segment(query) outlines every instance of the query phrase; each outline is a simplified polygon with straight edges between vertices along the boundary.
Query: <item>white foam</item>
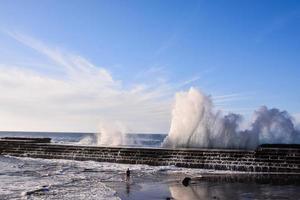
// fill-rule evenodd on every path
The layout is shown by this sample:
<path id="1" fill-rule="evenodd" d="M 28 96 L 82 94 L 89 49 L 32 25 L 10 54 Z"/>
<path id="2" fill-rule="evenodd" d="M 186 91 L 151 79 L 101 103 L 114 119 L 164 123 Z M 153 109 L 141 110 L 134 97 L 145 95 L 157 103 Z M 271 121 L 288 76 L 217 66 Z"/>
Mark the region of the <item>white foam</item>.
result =
<path id="1" fill-rule="evenodd" d="M 30 199 L 40 199 L 33 193 L 45 193 L 42 199 L 116 199 L 120 199 L 116 196 L 116 192 L 98 180 L 104 179 L 109 177 L 109 175 L 104 173 L 84 173 L 83 169 L 88 166 L 89 162 L 85 163 L 62 160 L 49 160 L 26 158 L 17 158 L 0 156 L 0 199 L 23 198 L 27 198 L 30 193 Z"/>
<path id="2" fill-rule="evenodd" d="M 45 199 L 53 199 L 51 198 L 63 199 L 118 199 L 117 193 L 113 190 L 105 185 L 105 182 L 119 182 L 123 181 L 126 169 L 129 168 L 137 176 L 149 174 L 185 174 L 192 177 L 196 177 L 204 173 L 224 173 L 222 174 L 235 173 L 230 171 L 218 171 L 202 169 L 194 169 L 180 168 L 173 166 L 157 166 L 139 165 L 123 164 L 88 161 L 78 161 L 54 159 L 18 158 L 6 156 L 0 156 L 0 199 L 15 198 L 23 198 L 27 197 L 26 193 L 32 191 L 38 190 L 46 186 L 47 190 L 42 190 L 41 193 L 45 193 Z M 34 194 L 30 198 L 34 200 L 35 196 Z"/>

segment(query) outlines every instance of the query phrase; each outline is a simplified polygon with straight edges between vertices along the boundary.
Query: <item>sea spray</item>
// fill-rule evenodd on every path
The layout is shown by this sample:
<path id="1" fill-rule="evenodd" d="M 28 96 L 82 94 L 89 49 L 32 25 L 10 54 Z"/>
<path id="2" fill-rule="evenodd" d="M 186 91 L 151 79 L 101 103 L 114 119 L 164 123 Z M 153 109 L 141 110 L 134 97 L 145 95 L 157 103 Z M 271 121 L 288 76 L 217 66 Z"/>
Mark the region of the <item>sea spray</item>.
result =
<path id="1" fill-rule="evenodd" d="M 88 135 L 82 138 L 77 144 L 80 145 L 97 145 L 97 135 L 95 134 L 93 135 Z"/>
<path id="2" fill-rule="evenodd" d="M 126 128 L 122 123 L 118 122 L 102 122 L 99 127 L 99 134 L 97 134 L 97 143 L 98 145 L 113 146 L 125 145 L 126 144 L 126 140 L 125 135 L 127 129 Z"/>
<path id="3" fill-rule="evenodd" d="M 240 121 L 241 121 L 241 116 L 236 114 L 230 114 L 224 117 L 221 112 L 215 110 L 210 96 L 208 96 L 194 88 L 192 88 L 187 92 L 183 92 L 177 93 L 174 108 L 172 114 L 172 120 L 169 134 L 163 143 L 163 146 L 168 147 L 180 147 L 189 148 L 193 147 L 195 148 L 199 147 L 204 148 L 239 148 L 241 145 L 239 140 L 238 142 L 239 135 L 237 135 Z M 247 138 L 251 134 L 244 134 Z"/>
<path id="4" fill-rule="evenodd" d="M 120 122 L 102 121 L 99 125 L 99 127 L 98 132 L 92 135 L 88 135 L 82 138 L 78 143 L 80 145 L 90 145 L 109 146 L 115 146 L 126 145 L 130 143 L 129 139 L 127 139 L 126 134 L 127 129 L 125 125 Z"/>
<path id="5" fill-rule="evenodd" d="M 251 149 L 255 148 L 262 143 L 299 143 L 300 139 L 299 138 L 300 133 L 294 126 L 292 118 L 287 112 L 276 109 L 269 109 L 265 106 L 258 109 L 255 113 L 253 123 L 245 130 L 241 130 L 240 126 L 242 119 L 241 115 L 230 113 L 224 116 L 221 111 L 215 109 L 211 97 L 194 88 L 190 88 L 190 90 L 186 92 L 180 92 L 176 94 L 174 107 L 172 113 L 172 118 L 170 130 L 162 145 L 163 147 L 176 148 L 174 147 L 195 148 L 238 148 Z"/>
<path id="6" fill-rule="evenodd" d="M 277 108 L 269 109 L 265 106 L 263 106 L 256 111 L 255 111 L 254 115 L 256 119 L 252 125 L 252 132 L 259 133 L 259 139 L 260 143 L 283 143 L 287 144 L 294 143 L 299 143 L 300 139 L 300 131 L 296 127 L 291 116 L 285 111 L 281 111 Z"/>

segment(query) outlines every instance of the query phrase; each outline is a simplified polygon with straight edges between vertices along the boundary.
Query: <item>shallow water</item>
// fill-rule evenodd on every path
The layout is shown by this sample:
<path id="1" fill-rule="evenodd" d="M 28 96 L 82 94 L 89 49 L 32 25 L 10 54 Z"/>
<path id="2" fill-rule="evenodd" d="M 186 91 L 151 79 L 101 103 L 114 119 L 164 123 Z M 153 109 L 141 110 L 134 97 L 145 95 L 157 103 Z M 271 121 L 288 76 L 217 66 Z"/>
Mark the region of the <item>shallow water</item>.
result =
<path id="1" fill-rule="evenodd" d="M 245 199 L 292 199 L 290 200 L 300 199 L 300 184 L 279 184 L 270 183 L 262 184 L 254 182 L 231 182 L 221 181 L 219 182 L 202 180 L 192 181 L 191 185 L 184 187 L 181 182 L 184 174 L 181 174 L 174 179 L 168 181 L 168 177 L 164 177 L 164 179 L 159 182 L 141 183 L 138 189 L 127 186 L 127 189 L 119 190 L 121 199 L 129 200 L 148 199 L 175 199 L 186 200 L 213 199 L 226 200 Z M 172 174 L 170 179 L 174 178 Z"/>
<path id="2" fill-rule="evenodd" d="M 107 187 L 100 181 L 103 179 L 109 179 L 111 175 L 107 172 L 102 172 L 100 177 L 97 176 L 98 173 L 92 171 L 88 172 L 84 170 L 89 169 L 85 165 L 89 166 L 93 169 L 92 165 L 88 163 L 83 163 L 59 160 L 48 160 L 24 158 L 17 158 L 0 156 L 0 199 L 118 199 L 116 196 L 114 191 Z"/>
<path id="3" fill-rule="evenodd" d="M 242 181 L 239 179 L 217 178 L 215 177 L 230 176 L 238 174 L 225 171 L 221 172 L 208 170 L 176 168 L 172 166 L 164 167 L 154 167 L 143 165 L 132 165 L 108 163 L 102 163 L 90 161 L 83 162 L 66 160 L 51 160 L 0 156 L 0 199 L 109 199 L 128 199 L 132 200 L 149 199 L 164 199 L 171 198 L 184 200 L 203 199 L 300 199 L 299 193 L 300 187 L 298 183 L 278 182 L 274 183 L 270 182 L 264 182 L 262 184 L 254 180 L 242 179 L 247 181 Z M 213 175 L 214 178 L 204 179 L 203 177 L 193 179 L 190 186 L 185 187 L 181 184 L 181 180 L 186 176 L 193 177 L 198 177 L 201 175 Z M 128 167 L 130 168 L 132 176 L 129 182 L 124 181 L 124 173 Z"/>

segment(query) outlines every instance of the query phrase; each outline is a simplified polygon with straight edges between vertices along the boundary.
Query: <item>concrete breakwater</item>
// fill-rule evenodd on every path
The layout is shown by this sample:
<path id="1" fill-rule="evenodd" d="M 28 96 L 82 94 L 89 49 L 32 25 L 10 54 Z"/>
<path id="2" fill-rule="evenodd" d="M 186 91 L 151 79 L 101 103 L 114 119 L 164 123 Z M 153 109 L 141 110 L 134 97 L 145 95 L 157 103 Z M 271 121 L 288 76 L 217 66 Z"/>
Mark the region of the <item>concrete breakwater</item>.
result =
<path id="1" fill-rule="evenodd" d="M 82 146 L 68 145 L 63 145 L 47 143 L 47 139 L 2 138 L 0 141 L 0 154 L 4 155 L 50 159 L 65 159 L 85 161 L 89 160 L 103 162 L 108 162 L 134 164 L 144 164 L 158 166 L 174 165 L 180 167 L 238 171 L 253 172 L 280 173 L 300 173 L 300 145 L 260 145 L 257 149 L 252 151 L 246 150 L 220 149 L 174 149 L 152 148 L 115 147 Z"/>

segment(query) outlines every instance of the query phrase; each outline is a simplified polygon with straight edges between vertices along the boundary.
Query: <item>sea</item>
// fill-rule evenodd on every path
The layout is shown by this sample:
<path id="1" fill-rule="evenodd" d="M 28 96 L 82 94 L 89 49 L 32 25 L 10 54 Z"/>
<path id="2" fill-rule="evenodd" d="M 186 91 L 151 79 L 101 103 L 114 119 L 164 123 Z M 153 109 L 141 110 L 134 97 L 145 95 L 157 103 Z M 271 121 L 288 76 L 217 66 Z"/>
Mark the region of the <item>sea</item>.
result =
<path id="1" fill-rule="evenodd" d="M 29 137 L 46 138 L 44 137 L 51 138 L 51 143 L 69 144 L 78 145 L 82 144 L 87 145 L 96 145 L 98 133 L 91 133 L 69 132 L 35 132 L 15 131 L 0 131 L 0 137 Z M 124 140 L 125 146 L 138 147 L 159 147 L 167 135 L 160 133 L 128 133 L 124 135 Z"/>
<path id="2" fill-rule="evenodd" d="M 75 161 L 59 159 L 41 159 L 12 157 L 0 155 L 0 200 L 9 199 L 64 199 L 68 200 L 79 199 L 95 199 L 111 200 L 115 199 L 136 200 L 154 200 L 162 199 L 166 200 L 175 199 L 185 200 L 208 199 L 223 199 L 227 200 L 242 199 L 300 199 L 300 184 L 296 181 L 276 181 L 247 178 L 243 180 L 229 177 L 244 176 L 255 176 L 244 173 L 225 171 L 220 171 L 197 169 L 189 169 L 172 166 L 155 166 L 122 164 L 88 161 Z M 0 137 L 14 136 L 23 137 L 50 137 L 53 143 L 61 143 L 77 145 L 82 145 L 81 141 L 83 141 L 87 138 L 95 139 L 96 134 L 92 133 L 70 133 L 38 132 L 0 132 Z M 125 135 L 128 141 L 127 146 L 159 147 L 166 136 L 165 134 L 143 134 L 136 133 Z M 181 181 L 186 177 L 191 177 L 194 179 L 189 187 L 183 186 Z M 125 173 L 128 168 L 131 172 L 131 178 L 129 181 L 125 179 Z M 203 175 L 215 177 L 212 179 L 201 179 Z"/>

